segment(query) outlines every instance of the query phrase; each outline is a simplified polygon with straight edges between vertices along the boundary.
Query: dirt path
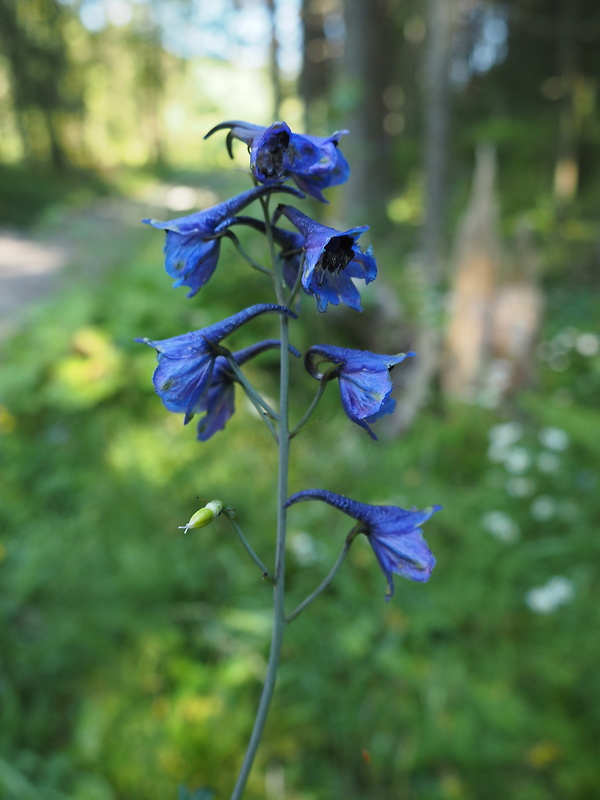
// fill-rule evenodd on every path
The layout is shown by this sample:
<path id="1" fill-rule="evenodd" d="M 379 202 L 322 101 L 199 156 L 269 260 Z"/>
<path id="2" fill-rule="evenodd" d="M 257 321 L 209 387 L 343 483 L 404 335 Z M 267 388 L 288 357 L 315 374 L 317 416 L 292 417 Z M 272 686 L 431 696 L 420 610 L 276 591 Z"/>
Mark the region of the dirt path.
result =
<path id="1" fill-rule="evenodd" d="M 54 209 L 53 218 L 31 234 L 0 228 L 0 339 L 4 338 L 20 326 L 34 320 L 36 306 L 54 293 L 59 292 L 65 280 L 92 278 L 109 268 L 124 264 L 132 248 L 142 246 L 151 231 L 140 221 L 145 218 L 171 219 L 198 208 L 205 208 L 218 202 L 218 195 L 209 188 L 158 182 L 147 186 L 139 199 L 123 198 L 103 198 L 84 208 Z"/>
<path id="2" fill-rule="evenodd" d="M 69 248 L 65 245 L 28 238 L 21 234 L 7 231 L 0 231 L 0 336 L 4 336 L 12 330 L 22 316 L 24 309 L 39 300 L 49 295 L 56 286 L 59 273 L 69 259 Z"/>
<path id="3" fill-rule="evenodd" d="M 139 221 L 146 216 L 156 216 L 157 206 L 152 200 L 144 202 L 122 199 L 102 199 L 85 209 L 67 210 L 41 230 L 30 235 L 12 230 L 0 230 L 0 338 L 4 338 L 34 316 L 37 304 L 60 290 L 66 275 L 77 276 L 94 275 L 112 265 L 116 265 L 133 241 L 143 238 L 145 228 Z"/>

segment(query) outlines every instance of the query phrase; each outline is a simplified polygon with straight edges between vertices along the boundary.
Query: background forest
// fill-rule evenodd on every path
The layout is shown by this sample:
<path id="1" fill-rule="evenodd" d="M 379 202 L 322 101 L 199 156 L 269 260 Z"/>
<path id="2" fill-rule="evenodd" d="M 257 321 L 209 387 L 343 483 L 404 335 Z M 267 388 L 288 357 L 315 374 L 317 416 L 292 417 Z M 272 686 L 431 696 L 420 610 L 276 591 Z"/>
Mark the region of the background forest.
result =
<path id="1" fill-rule="evenodd" d="M 167 219 L 207 206 L 249 186 L 242 144 L 231 162 L 219 137 L 201 140 L 214 123 L 236 118 L 262 125 L 284 118 L 294 130 L 323 135 L 348 127 L 341 146 L 353 169 L 349 185 L 329 191 L 330 205 L 311 209 L 328 225 L 368 225 L 382 278 L 363 294 L 364 314 L 332 308 L 326 319 L 305 303 L 306 324 L 338 344 L 389 353 L 412 349 L 419 354 L 397 377 L 397 410 L 375 443 L 339 413 L 335 391 L 324 397 L 323 421 L 298 441 L 292 487 L 320 486 L 370 502 L 443 507 L 426 530 L 438 563 L 428 585 L 398 581 L 394 601 L 384 603 L 385 584 L 366 546 L 356 545 L 334 585 L 288 630 L 273 712 L 248 790 L 249 800 L 598 800 L 600 713 L 598 568 L 600 564 L 600 318 L 597 301 L 600 278 L 600 9 L 596 0 L 161 0 L 0 0 L 0 249 L 8 236 L 61 252 L 68 263 L 52 293 L 34 305 L 8 302 L 9 282 L 0 281 L 6 318 L 0 328 L 0 798 L 11 800 L 154 800 L 176 797 L 180 784 L 226 797 L 254 716 L 269 635 L 269 599 L 222 522 L 183 537 L 178 529 L 197 508 L 197 496 L 220 498 L 238 509 L 259 553 L 272 539 L 273 456 L 266 437 L 242 402 L 224 434 L 200 445 L 178 415 L 167 414 L 151 388 L 152 356 L 133 337 L 165 338 L 212 323 L 256 300 L 256 282 L 224 244 L 219 278 L 189 302 L 163 272 L 160 234 L 138 223 L 144 217 Z M 326 573 L 347 531 L 346 522 L 308 503 L 295 513 L 290 542 L 290 590 L 302 599 Z M 252 378 L 274 388 L 272 368 L 252 364 Z M 311 389 L 299 381 L 297 408 L 306 405 Z"/>

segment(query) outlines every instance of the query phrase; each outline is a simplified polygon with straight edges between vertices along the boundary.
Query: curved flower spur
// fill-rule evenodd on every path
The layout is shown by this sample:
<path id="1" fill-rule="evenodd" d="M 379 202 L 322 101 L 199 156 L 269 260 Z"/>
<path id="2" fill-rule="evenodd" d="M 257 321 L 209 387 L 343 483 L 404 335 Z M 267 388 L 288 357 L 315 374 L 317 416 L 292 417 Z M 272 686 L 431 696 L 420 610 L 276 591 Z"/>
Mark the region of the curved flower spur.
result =
<path id="1" fill-rule="evenodd" d="M 250 154 L 250 170 L 259 183 L 268 185 L 281 182 L 291 177 L 302 190 L 322 202 L 327 202 L 321 190 L 346 182 L 350 173 L 350 168 L 338 145 L 340 137 L 349 132 L 345 130 L 335 132 L 329 137 L 318 137 L 293 133 L 285 122 L 275 122 L 267 128 L 242 121 L 227 121 L 216 125 L 204 136 L 205 140 L 219 130 L 229 129 L 226 140 L 229 156 L 233 157 L 232 143 L 235 138 L 247 144 Z"/>

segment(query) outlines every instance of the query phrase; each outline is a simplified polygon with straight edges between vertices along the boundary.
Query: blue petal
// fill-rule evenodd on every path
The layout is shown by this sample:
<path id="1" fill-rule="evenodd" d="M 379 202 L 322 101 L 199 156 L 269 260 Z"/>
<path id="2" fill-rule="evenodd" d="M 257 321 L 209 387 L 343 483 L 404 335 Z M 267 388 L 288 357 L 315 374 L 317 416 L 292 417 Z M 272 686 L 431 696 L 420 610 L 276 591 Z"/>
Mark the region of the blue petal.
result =
<path id="1" fill-rule="evenodd" d="M 375 413 L 365 417 L 365 422 L 372 423 L 378 420 L 382 417 L 393 413 L 395 409 L 396 403 L 395 399 L 388 395 L 384 400 L 379 410 Z"/>
<path id="2" fill-rule="evenodd" d="M 394 586 L 392 574 L 398 574 L 413 581 L 426 582 L 430 577 L 436 561 L 422 535 L 420 529 L 416 529 L 404 535 L 368 536 L 370 543 L 388 583 L 389 588 L 386 599 L 394 595 Z"/>
<path id="3" fill-rule="evenodd" d="M 204 355 L 195 359 L 176 359 L 159 357 L 159 363 L 153 376 L 153 382 L 155 390 L 168 410 L 185 414 L 184 424 L 188 423 L 197 409 L 197 405 L 210 384 L 214 365 L 214 358 L 209 355 Z"/>
<path id="4" fill-rule="evenodd" d="M 377 413 L 392 390 L 393 386 L 387 368 L 385 372 L 343 371 L 339 376 L 340 392 L 344 408 L 349 416 L 356 419 L 364 419 Z"/>
<path id="5" fill-rule="evenodd" d="M 350 168 L 347 161 L 336 145 L 336 141 L 329 163 L 325 172 L 321 170 L 320 175 L 315 168 L 310 172 L 306 174 L 293 174 L 293 179 L 301 190 L 314 197 L 322 202 L 328 202 L 321 192 L 331 186 L 337 185 L 347 181 L 350 174 Z M 306 137 L 311 139 L 314 137 Z"/>
<path id="6" fill-rule="evenodd" d="M 301 188 L 322 202 L 327 202 L 322 193 L 323 189 L 343 182 L 348 179 L 350 171 L 348 163 L 340 151 L 338 146 L 340 137 L 348 131 L 339 131 L 328 137 L 318 137 L 293 133 L 285 122 L 276 122 L 267 128 L 240 121 L 227 121 L 216 126 L 204 137 L 206 138 L 218 130 L 229 129 L 226 142 L 230 156 L 233 156 L 231 144 L 233 138 L 239 139 L 247 144 L 250 150 L 250 166 L 255 177 L 259 182 L 267 185 L 280 182 L 291 176 Z"/>
<path id="7" fill-rule="evenodd" d="M 276 215 L 285 215 L 304 237 L 306 254 L 302 279 L 302 284 L 305 290 L 316 298 L 318 311 L 326 311 L 328 304 L 337 305 L 341 302 L 358 311 L 362 310 L 359 292 L 351 278 L 362 278 L 368 283 L 376 277 L 377 271 L 375 259 L 371 255 L 371 247 L 365 254 L 355 242 L 369 226 L 357 227 L 341 232 L 318 223 L 294 207 L 279 205 Z M 334 253 L 342 250 L 346 259 L 350 256 L 349 244 L 353 241 L 350 260 L 342 266 L 332 251 L 331 243 L 341 239 L 341 248 L 333 248 Z"/>
<path id="8" fill-rule="evenodd" d="M 183 285 L 189 287 L 191 291 L 186 296 L 192 297 L 205 285 L 212 276 L 216 268 L 220 251 L 220 238 L 207 241 L 199 240 L 196 235 L 180 235 L 171 231 L 167 231 L 164 251 L 165 255 L 165 270 L 174 280 L 173 289 Z"/>
<path id="9" fill-rule="evenodd" d="M 326 311 L 328 304 L 337 306 L 341 303 L 357 311 L 362 311 L 359 291 L 350 278 L 342 273 L 335 275 L 322 271 L 311 273 L 305 270 L 301 281 L 305 291 L 315 297 L 318 311 L 322 313 Z"/>
<path id="10" fill-rule="evenodd" d="M 219 431 L 223 429 L 235 410 L 234 397 L 234 387 L 232 382 L 221 381 L 210 388 L 205 397 L 204 405 L 206 406 L 206 414 L 199 420 L 197 431 L 197 438 L 201 441 L 206 441 Z"/>
<path id="11" fill-rule="evenodd" d="M 327 226 L 322 225 L 294 207 L 283 204 L 280 204 L 277 209 L 277 216 L 282 214 L 288 218 L 292 223 L 303 235 L 307 239 L 319 239 L 319 247 L 322 247 L 329 238 L 333 235 L 339 235 L 338 231 Z"/>
<path id="12" fill-rule="evenodd" d="M 395 401 L 390 397 L 393 387 L 389 372 L 391 368 L 413 354 L 379 355 L 370 352 L 324 345 L 317 345 L 310 348 L 305 357 L 305 364 L 310 374 L 317 379 L 322 379 L 322 374 L 317 371 L 316 356 L 321 356 L 341 368 L 335 372 L 338 379 L 343 408 L 350 419 L 368 431 L 372 438 L 377 439 L 367 423 L 375 421 L 382 416 L 394 412 Z"/>
<path id="13" fill-rule="evenodd" d="M 357 245 L 354 249 L 355 257 L 347 266 L 345 270 L 349 277 L 363 279 L 367 285 L 377 277 L 377 267 L 375 259 L 372 255 L 372 247 L 370 244 L 364 253 Z"/>

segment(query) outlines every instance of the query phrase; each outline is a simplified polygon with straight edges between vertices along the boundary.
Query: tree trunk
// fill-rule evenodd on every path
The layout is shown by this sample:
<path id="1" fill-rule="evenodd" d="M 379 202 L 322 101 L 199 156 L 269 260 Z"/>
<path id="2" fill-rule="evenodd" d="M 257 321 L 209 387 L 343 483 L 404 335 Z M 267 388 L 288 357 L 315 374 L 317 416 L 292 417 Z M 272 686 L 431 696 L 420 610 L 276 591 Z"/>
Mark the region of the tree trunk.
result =
<path id="1" fill-rule="evenodd" d="M 432 284 L 436 284 L 441 277 L 445 246 L 443 228 L 446 203 L 446 186 L 448 151 L 448 138 L 450 107 L 449 74 L 452 28 L 455 0 L 429 0 L 428 27 L 425 61 L 424 107 L 425 111 L 424 128 L 425 149 L 424 156 L 425 188 L 424 206 L 425 218 L 421 233 L 421 244 L 425 259 L 424 267 Z"/>
<path id="2" fill-rule="evenodd" d="M 272 120 L 279 120 L 280 116 L 280 111 L 283 97 L 282 93 L 281 78 L 278 60 L 279 46 L 276 24 L 276 11 L 275 0 L 267 0 L 267 6 L 269 10 L 271 25 L 269 48 L 269 60 L 272 95 Z"/>
<path id="3" fill-rule="evenodd" d="M 579 0 L 562 0 L 562 6 L 558 46 L 559 66 L 563 87 L 562 107 L 560 112 L 558 154 L 554 177 L 554 191 L 558 206 L 559 215 L 563 214 L 576 193 L 578 181 L 578 169 L 577 144 L 579 123 L 576 99 L 578 88 L 577 23 L 578 23 Z"/>
<path id="4" fill-rule="evenodd" d="M 384 121 L 387 111 L 384 101 L 385 90 L 392 80 L 394 56 L 398 46 L 394 36 L 395 20 L 391 17 L 389 5 L 385 0 L 345 0 L 346 42 L 336 89 L 338 94 L 349 99 L 347 112 L 343 116 L 343 126 L 349 128 L 351 133 L 344 147 L 352 166 L 350 189 L 345 196 L 347 217 L 357 218 L 368 210 L 372 219 L 383 215 L 391 187 L 392 171 L 389 166 L 393 139 L 385 132 Z"/>
<path id="5" fill-rule="evenodd" d="M 326 35 L 325 30 L 327 14 L 327 4 L 318 0 L 302 0 L 301 17 L 303 36 L 303 60 L 298 89 L 304 105 L 305 129 L 313 133 L 327 133 L 331 121 L 328 117 L 331 95 L 333 69 L 332 71 L 333 59 L 340 56 L 341 42 L 333 45 Z"/>

